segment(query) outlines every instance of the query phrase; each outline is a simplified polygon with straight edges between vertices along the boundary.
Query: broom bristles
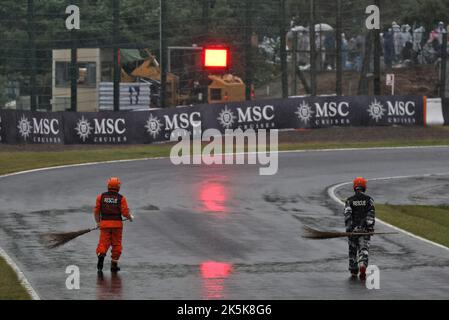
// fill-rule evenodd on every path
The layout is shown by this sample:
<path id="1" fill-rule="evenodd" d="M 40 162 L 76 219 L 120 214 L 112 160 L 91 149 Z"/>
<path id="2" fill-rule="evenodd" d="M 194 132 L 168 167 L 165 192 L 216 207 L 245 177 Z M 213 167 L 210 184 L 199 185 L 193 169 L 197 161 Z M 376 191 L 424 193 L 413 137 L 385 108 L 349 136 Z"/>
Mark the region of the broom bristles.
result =
<path id="1" fill-rule="evenodd" d="M 304 238 L 313 239 L 328 239 L 332 238 L 341 237 L 343 233 L 339 232 L 335 232 L 323 231 L 316 230 L 308 226 L 303 226 L 304 232 L 303 236 Z"/>
<path id="2" fill-rule="evenodd" d="M 72 240 L 80 236 L 90 232 L 93 229 L 84 229 L 86 230 L 75 231 L 77 232 L 57 233 L 51 233 L 45 234 L 41 237 L 45 243 L 46 247 L 50 249 L 56 248 L 63 245 Z"/>

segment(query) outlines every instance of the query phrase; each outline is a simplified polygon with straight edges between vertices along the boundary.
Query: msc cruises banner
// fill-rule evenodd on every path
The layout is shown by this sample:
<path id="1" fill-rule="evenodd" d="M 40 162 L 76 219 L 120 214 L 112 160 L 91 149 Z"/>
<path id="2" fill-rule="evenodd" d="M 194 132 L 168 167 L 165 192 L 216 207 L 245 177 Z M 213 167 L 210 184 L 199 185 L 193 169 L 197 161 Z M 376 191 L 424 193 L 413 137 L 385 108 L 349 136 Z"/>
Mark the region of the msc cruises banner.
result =
<path id="1" fill-rule="evenodd" d="M 40 112 L 18 111 L 7 111 L 9 110 L 0 112 L 1 141 L 4 142 L 14 144 L 23 144 L 27 143 L 36 144 L 60 144 L 64 143 L 63 121 L 63 113 L 59 112 Z"/>
<path id="2" fill-rule="evenodd" d="M 106 112 L 90 113 L 64 112 L 64 128 L 65 144 L 121 144 L 138 143 L 137 141 L 133 141 L 134 138 L 133 125 L 134 120 L 131 112 Z"/>
<path id="3" fill-rule="evenodd" d="M 149 143 L 170 140 L 171 133 L 176 129 L 183 129 L 191 136 L 196 133 L 200 133 L 204 125 L 202 115 L 204 113 L 204 109 L 199 106 L 195 106 L 191 107 L 184 107 L 163 109 L 151 111 L 145 111 L 133 112 L 134 121 L 136 138 L 140 143 Z"/>
<path id="4" fill-rule="evenodd" d="M 250 128 L 257 129 L 322 128 L 336 126 L 363 126 L 414 125 L 424 125 L 423 110 L 424 98 L 416 96 L 358 96 L 354 97 L 313 97 L 254 101 L 208 106 L 203 109 L 203 128 L 215 128 L 220 130 L 241 128 L 243 130 Z"/>
<path id="5" fill-rule="evenodd" d="M 25 143 L 106 144 L 133 144 L 150 143 L 170 140 L 170 136 L 175 129 L 185 129 L 185 133 L 191 136 L 196 133 L 212 128 L 223 132 L 227 129 L 287 129 L 361 126 L 424 125 L 424 98 L 420 96 L 368 96 L 340 97 L 332 96 L 330 97 L 312 97 L 250 101 L 211 105 L 203 105 L 143 111 L 98 112 L 94 113 L 54 112 L 0 111 L 0 142 L 15 144 Z M 446 100 L 445 112 L 446 124 L 449 123 Z"/>

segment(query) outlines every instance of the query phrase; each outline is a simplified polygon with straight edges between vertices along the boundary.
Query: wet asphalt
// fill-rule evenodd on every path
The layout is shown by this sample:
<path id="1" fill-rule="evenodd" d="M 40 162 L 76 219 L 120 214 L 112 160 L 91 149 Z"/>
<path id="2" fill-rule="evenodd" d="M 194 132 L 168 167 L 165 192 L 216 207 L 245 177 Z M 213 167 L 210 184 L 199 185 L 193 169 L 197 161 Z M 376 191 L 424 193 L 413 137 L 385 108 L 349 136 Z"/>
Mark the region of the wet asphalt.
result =
<path id="1" fill-rule="evenodd" d="M 286 153 L 279 154 L 279 172 L 273 176 L 260 176 L 257 165 L 174 166 L 167 160 L 148 160 L 58 169 L 0 178 L 0 246 L 15 260 L 42 299 L 449 299 L 449 251 L 402 234 L 372 238 L 370 262 L 380 268 L 380 290 L 368 290 L 362 282 L 350 279 L 347 269 L 347 244 L 345 239 L 321 240 L 305 240 L 301 236 L 303 224 L 326 230 L 343 230 L 342 208 L 328 197 L 326 189 L 333 184 L 348 181 L 361 174 L 368 178 L 420 174 L 449 173 L 449 148 L 427 148 L 423 149 L 337 151 L 324 152 Z M 58 249 L 49 250 L 44 247 L 39 236 L 46 232 L 84 229 L 93 225 L 92 211 L 97 193 L 103 192 L 107 178 L 114 175 L 123 180 L 122 192 L 128 199 L 135 221 L 125 225 L 121 272 L 116 276 L 110 275 L 108 260 L 104 277 L 97 277 L 95 251 L 99 233 L 92 232 Z M 376 181 L 368 186 L 377 202 L 449 204 L 449 176 L 401 181 Z M 66 266 L 75 265 L 80 268 L 80 290 L 66 289 Z M 387 226 L 379 226 L 378 231 L 390 231 Z M 348 195 L 344 188 L 338 195 Z"/>

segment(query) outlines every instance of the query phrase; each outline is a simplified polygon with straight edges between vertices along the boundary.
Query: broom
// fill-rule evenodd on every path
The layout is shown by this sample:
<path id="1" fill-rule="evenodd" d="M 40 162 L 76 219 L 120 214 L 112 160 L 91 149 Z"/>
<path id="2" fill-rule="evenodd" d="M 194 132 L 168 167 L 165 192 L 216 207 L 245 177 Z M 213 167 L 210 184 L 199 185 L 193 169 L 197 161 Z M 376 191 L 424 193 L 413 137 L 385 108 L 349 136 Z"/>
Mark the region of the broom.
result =
<path id="1" fill-rule="evenodd" d="M 308 226 L 303 226 L 304 231 L 303 238 L 312 239 L 318 239 L 318 240 L 344 237 L 357 236 L 364 236 L 381 235 L 398 234 L 398 232 L 342 232 L 324 231 L 320 231 L 312 228 Z"/>
<path id="2" fill-rule="evenodd" d="M 69 242 L 74 239 L 79 237 L 92 231 L 100 229 L 98 228 L 100 227 L 96 227 L 94 228 L 86 229 L 72 232 L 60 233 L 51 233 L 43 234 L 41 237 L 44 242 L 46 247 L 50 249 L 53 249 L 61 246 Z M 121 221 L 126 221 L 130 219 L 128 219 L 124 219 Z"/>
<path id="3" fill-rule="evenodd" d="M 59 233 L 49 233 L 45 234 L 41 237 L 44 242 L 46 247 L 50 249 L 53 249 L 59 247 L 76 238 L 95 230 L 100 229 L 97 227 L 95 228 L 86 229 L 82 230 L 73 232 Z"/>

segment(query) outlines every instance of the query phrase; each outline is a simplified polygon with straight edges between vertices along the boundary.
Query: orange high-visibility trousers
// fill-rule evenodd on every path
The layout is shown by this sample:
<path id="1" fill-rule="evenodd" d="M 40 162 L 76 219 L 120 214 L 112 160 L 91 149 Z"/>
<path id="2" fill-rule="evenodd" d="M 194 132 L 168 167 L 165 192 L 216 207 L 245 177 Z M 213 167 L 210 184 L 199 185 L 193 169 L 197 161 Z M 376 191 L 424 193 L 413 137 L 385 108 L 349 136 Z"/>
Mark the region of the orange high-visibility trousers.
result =
<path id="1" fill-rule="evenodd" d="M 122 251 L 122 234 L 123 228 L 102 228 L 100 231 L 99 243 L 96 250 L 97 256 L 101 254 L 101 255 L 105 256 L 112 245 L 111 256 L 112 260 L 118 261 L 121 255 Z"/>

